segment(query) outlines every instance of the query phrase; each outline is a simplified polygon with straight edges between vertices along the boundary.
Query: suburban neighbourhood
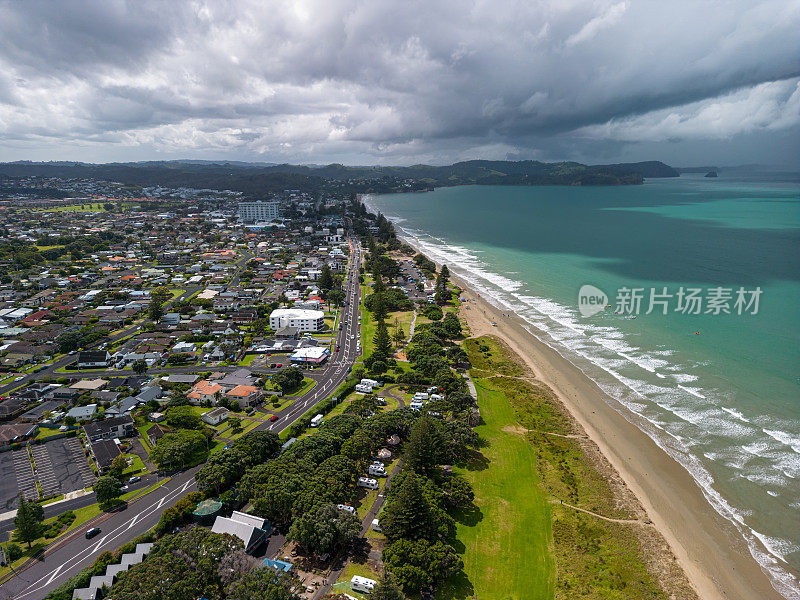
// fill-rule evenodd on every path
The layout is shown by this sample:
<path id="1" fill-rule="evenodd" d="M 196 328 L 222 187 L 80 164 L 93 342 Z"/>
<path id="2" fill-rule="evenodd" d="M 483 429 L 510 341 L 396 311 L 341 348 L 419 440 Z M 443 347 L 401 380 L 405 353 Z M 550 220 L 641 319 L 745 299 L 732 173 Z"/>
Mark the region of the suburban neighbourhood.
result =
<path id="1" fill-rule="evenodd" d="M 476 443 L 477 408 L 460 372 L 468 363 L 465 352 L 451 341 L 461 338 L 457 291 L 431 261 L 400 243 L 386 218 L 369 213 L 352 192 L 332 192 L 326 197 L 288 189 L 265 201 L 247 202 L 240 193 L 190 189 L 142 188 L 135 197 L 128 188 L 108 182 L 34 177 L 18 180 L 14 194 L 1 200 L 4 274 L 0 280 L 0 463 L 3 472 L 0 525 L 3 538 L 0 589 L 19 598 L 129 598 L 168 538 L 199 548 L 242 552 L 242 583 L 258 573 L 274 573 L 267 586 L 303 598 L 366 597 L 376 585 L 401 586 L 408 594 L 428 594 L 459 568 L 460 558 L 430 530 L 429 549 L 445 561 L 421 578 L 388 577 L 389 540 L 401 543 L 403 525 L 380 525 L 387 493 L 409 450 L 430 454 L 428 435 L 440 436 L 444 453 L 419 458 L 438 485 L 455 486 L 452 452 L 463 452 Z M 422 475 L 404 476 L 401 488 L 409 503 L 418 502 Z M 43 200 L 41 190 L 62 189 L 70 198 Z M 444 498 L 423 509 L 444 518 Z M 468 484 L 458 481 L 459 497 L 469 500 Z M 274 494 L 289 494 L 296 502 L 279 501 Z"/>

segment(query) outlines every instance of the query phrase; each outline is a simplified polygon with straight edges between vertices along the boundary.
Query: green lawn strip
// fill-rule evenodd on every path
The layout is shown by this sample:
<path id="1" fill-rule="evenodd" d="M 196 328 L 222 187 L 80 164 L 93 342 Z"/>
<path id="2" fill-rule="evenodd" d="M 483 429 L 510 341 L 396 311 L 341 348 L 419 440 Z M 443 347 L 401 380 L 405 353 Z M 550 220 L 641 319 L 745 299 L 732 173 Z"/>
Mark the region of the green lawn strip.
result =
<path id="1" fill-rule="evenodd" d="M 480 518 L 470 514 L 458 519 L 457 538 L 463 544 L 466 579 L 456 577 L 440 590 L 439 599 L 473 595 L 482 599 L 535 598 L 571 599 L 577 597 L 592 599 L 660 599 L 665 597 L 643 562 L 635 526 L 604 521 L 556 503 L 560 499 L 610 517 L 630 517 L 614 503 L 613 492 L 576 439 L 554 436 L 547 433 L 574 433 L 572 425 L 550 390 L 535 383 L 516 378 L 523 368 L 518 358 L 505 346 L 489 337 L 465 341 L 465 347 L 475 368 L 470 372 L 476 385 L 483 423 L 475 429 L 487 444 L 482 448 L 483 458 L 458 471 L 469 480 L 474 489 Z M 501 371 L 513 377 L 493 375 Z"/>
<path id="2" fill-rule="evenodd" d="M 284 398 L 296 398 L 305 394 L 311 390 L 316 384 L 315 380 L 308 377 L 304 377 L 303 383 L 301 387 L 296 391 L 290 394 L 285 395 Z"/>
<path id="3" fill-rule="evenodd" d="M 480 455 L 465 469 L 457 469 L 474 487 L 476 512 L 457 515 L 457 539 L 463 546 L 464 569 L 468 582 L 456 577 L 441 588 L 438 598 L 461 597 L 465 590 L 458 588 L 471 583 L 475 597 L 488 600 L 497 599 L 552 598 L 555 570 L 551 547 L 550 503 L 540 487 L 541 480 L 536 468 L 536 454 L 523 435 L 503 430 L 516 426 L 515 413 L 507 396 L 479 379 L 476 383 L 483 424 L 475 429 L 486 444 Z"/>
<path id="4" fill-rule="evenodd" d="M 120 497 L 121 499 L 129 502 L 144 496 L 158 488 L 168 482 L 171 479 L 168 477 L 146 488 L 125 493 Z"/>

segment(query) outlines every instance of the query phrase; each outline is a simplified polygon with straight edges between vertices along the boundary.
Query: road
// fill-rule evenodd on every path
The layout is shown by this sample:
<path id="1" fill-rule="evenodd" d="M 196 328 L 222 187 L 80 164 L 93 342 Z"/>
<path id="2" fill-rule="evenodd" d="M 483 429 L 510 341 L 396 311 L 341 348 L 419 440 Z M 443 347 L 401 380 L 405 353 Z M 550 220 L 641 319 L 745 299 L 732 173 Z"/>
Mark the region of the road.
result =
<path id="1" fill-rule="evenodd" d="M 43 559 L 15 575 L 0 587 L 0 600 L 39 600 L 79 571 L 93 563 L 99 553 L 113 550 L 143 534 L 157 523 L 163 510 L 173 505 L 186 493 L 196 490 L 194 474 L 201 467 L 194 467 L 176 475 L 168 482 L 132 504 L 123 512 L 103 515 L 79 528 Z M 312 406 L 332 393 L 344 380 L 350 368 L 360 354 L 360 323 L 359 318 L 360 288 L 358 284 L 358 273 L 362 252 L 354 237 L 351 241 L 351 257 L 345 282 L 347 304 L 342 307 L 342 330 L 337 333 L 338 352 L 334 352 L 326 367 L 314 371 L 318 385 L 278 414 L 278 421 L 262 423 L 257 429 L 281 432 L 288 428 Z M 85 540 L 84 532 L 91 526 L 101 527 L 101 533 L 92 540 Z M 72 506 L 64 503 L 60 512 Z"/>

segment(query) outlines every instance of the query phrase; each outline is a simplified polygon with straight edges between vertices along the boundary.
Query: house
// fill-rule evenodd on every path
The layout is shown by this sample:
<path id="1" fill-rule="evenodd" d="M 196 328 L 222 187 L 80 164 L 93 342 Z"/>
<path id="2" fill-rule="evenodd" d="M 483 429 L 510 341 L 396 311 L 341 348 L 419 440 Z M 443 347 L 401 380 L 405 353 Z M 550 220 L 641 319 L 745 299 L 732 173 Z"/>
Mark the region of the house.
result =
<path id="1" fill-rule="evenodd" d="M 258 517 L 234 510 L 230 518 L 218 516 L 215 521 L 211 532 L 220 534 L 227 533 L 242 540 L 244 544 L 246 552 L 251 553 L 267 538 L 272 529 L 269 522 Z"/>
<path id="2" fill-rule="evenodd" d="M 156 424 L 149 428 L 147 432 L 147 437 L 149 442 L 151 446 L 155 446 L 160 438 L 164 436 L 164 431 Z"/>
<path id="3" fill-rule="evenodd" d="M 194 374 L 170 374 L 167 379 L 169 383 L 175 384 L 177 383 L 193 385 L 199 380 L 199 376 Z"/>
<path id="4" fill-rule="evenodd" d="M 81 422 L 89 421 L 94 418 L 97 412 L 97 404 L 88 404 L 90 405 L 74 407 L 68 411 L 66 418 L 73 417 L 76 421 Z"/>
<path id="5" fill-rule="evenodd" d="M 92 443 L 96 441 L 115 438 L 126 437 L 132 435 L 134 431 L 134 422 L 130 415 L 116 417 L 110 418 L 100 421 L 88 423 L 83 427 L 89 442 Z"/>
<path id="6" fill-rule="evenodd" d="M 290 357 L 290 361 L 293 363 L 319 365 L 323 363 L 328 357 L 330 352 L 328 348 L 320 346 L 316 347 L 312 346 L 297 349 Z"/>
<path id="7" fill-rule="evenodd" d="M 101 390 L 108 384 L 108 381 L 100 378 L 95 379 L 83 379 L 70 386 L 70 389 L 82 392 L 87 391 L 91 391 L 93 392 Z"/>
<path id="8" fill-rule="evenodd" d="M 316 310 L 296 309 L 277 309 L 271 312 L 269 319 L 270 328 L 277 331 L 280 328 L 288 326 L 297 328 L 300 331 L 319 331 L 323 329 L 325 324 L 324 319 L 324 312 Z"/>
<path id="9" fill-rule="evenodd" d="M 242 408 L 251 406 L 257 402 L 260 396 L 259 390 L 254 386 L 246 385 L 237 385 L 237 386 L 227 391 L 226 396 L 232 401 L 238 401 L 240 407 Z"/>
<path id="10" fill-rule="evenodd" d="M 107 367 L 111 359 L 110 353 L 106 351 L 98 351 L 90 350 L 88 351 L 83 351 L 79 352 L 77 362 L 78 368 L 92 368 Z"/>
<path id="11" fill-rule="evenodd" d="M 208 401 L 214 403 L 216 402 L 216 394 L 225 392 L 225 388 L 217 383 L 213 383 L 206 380 L 202 380 L 197 383 L 187 395 L 190 401 L 195 404 L 199 404 Z"/>
<path id="12" fill-rule="evenodd" d="M 201 415 L 201 419 L 206 423 L 212 426 L 216 426 L 221 422 L 227 419 L 229 415 L 229 411 L 222 407 L 217 407 Z"/>
<path id="13" fill-rule="evenodd" d="M 16 423 L 14 424 L 0 425 L 0 447 L 7 446 L 12 444 L 21 442 L 27 439 L 31 439 L 37 435 L 39 429 L 37 424 L 25 423 Z"/>
<path id="14" fill-rule="evenodd" d="M 98 467 L 101 472 L 107 471 L 114 459 L 121 454 L 118 446 L 112 439 L 102 439 L 91 444 L 90 447 L 91 452 L 94 457 Z"/>
<path id="15" fill-rule="evenodd" d="M 154 423 L 158 423 L 164 421 L 166 417 L 164 413 L 158 412 L 152 412 L 148 417 L 150 421 Z"/>

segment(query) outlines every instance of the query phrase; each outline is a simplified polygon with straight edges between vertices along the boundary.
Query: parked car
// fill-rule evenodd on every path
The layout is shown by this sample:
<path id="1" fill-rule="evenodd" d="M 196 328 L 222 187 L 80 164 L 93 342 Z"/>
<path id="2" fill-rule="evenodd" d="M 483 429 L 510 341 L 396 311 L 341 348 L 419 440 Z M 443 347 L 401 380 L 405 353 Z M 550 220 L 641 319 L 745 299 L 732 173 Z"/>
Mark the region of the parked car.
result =
<path id="1" fill-rule="evenodd" d="M 134 476 L 130 478 L 128 482 L 129 484 L 133 484 L 138 482 L 141 481 L 141 477 L 139 476 Z"/>
<path id="2" fill-rule="evenodd" d="M 101 533 L 101 529 L 96 527 L 93 527 L 86 531 L 85 536 L 86 539 L 91 539 L 100 533 Z"/>

